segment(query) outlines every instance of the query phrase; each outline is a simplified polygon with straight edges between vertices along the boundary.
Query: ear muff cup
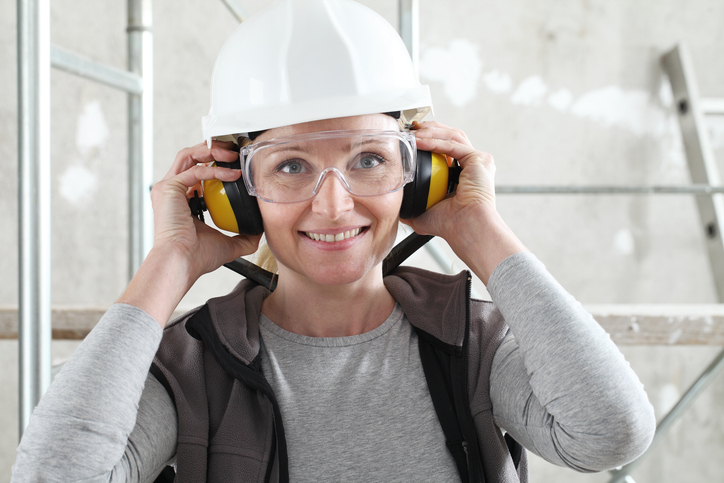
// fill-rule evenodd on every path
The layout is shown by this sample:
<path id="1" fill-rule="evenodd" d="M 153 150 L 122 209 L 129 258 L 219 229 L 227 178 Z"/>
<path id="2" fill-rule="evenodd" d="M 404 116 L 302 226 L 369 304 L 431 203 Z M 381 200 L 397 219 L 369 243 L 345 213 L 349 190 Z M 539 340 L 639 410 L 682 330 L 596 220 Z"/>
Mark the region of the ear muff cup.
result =
<path id="1" fill-rule="evenodd" d="M 455 185 L 450 182 L 450 170 L 445 156 L 441 154 L 418 150 L 416 171 L 413 180 L 404 187 L 400 216 L 403 220 L 419 216 L 436 203 L 444 199 L 446 195 L 454 189 Z"/>
<path id="2" fill-rule="evenodd" d="M 248 194 L 241 176 L 236 182 L 221 182 L 214 180 L 204 182 L 204 201 L 213 220 L 218 227 L 231 232 L 252 235 L 259 235 L 263 233 L 263 221 L 256 198 Z M 239 160 L 232 163 L 215 162 L 217 166 L 235 169 L 241 169 Z"/>

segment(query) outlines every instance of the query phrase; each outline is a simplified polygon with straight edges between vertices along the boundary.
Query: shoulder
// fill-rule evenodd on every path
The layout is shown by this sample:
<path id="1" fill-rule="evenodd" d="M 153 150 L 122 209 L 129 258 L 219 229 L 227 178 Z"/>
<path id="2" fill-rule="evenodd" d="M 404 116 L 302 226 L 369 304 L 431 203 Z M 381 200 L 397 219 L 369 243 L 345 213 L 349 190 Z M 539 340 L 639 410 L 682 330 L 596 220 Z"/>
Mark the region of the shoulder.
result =
<path id="1" fill-rule="evenodd" d="M 204 346 L 197 334 L 197 329 L 202 326 L 206 332 L 212 333 L 222 347 L 233 355 L 247 363 L 253 359 L 258 352 L 258 317 L 263 299 L 268 293 L 267 289 L 247 280 L 242 280 L 230 294 L 208 300 L 204 305 L 197 307 L 168 323 L 164 330 L 162 342 L 156 357 L 155 363 L 171 367 L 188 368 L 199 363 L 203 356 Z"/>
<path id="2" fill-rule="evenodd" d="M 481 346 L 497 346 L 507 330 L 503 317 L 492 302 L 472 299 L 470 295 L 472 280 L 471 272 L 463 271 L 454 275 L 443 274 L 412 267 L 401 267 L 384 279 L 386 287 L 401 306 L 411 324 L 417 329 L 425 332 L 448 345 L 462 347 L 467 336 L 470 344 Z"/>

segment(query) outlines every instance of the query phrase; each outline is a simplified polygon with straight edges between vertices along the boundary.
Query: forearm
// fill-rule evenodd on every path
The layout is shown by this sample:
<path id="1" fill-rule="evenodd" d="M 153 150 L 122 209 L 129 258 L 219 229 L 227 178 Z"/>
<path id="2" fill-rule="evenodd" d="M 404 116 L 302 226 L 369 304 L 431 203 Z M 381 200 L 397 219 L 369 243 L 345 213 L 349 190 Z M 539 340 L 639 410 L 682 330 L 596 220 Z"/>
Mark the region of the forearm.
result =
<path id="1" fill-rule="evenodd" d="M 167 323 L 178 304 L 196 279 L 190 279 L 189 269 L 187 259 L 173 249 L 154 247 L 150 252 L 126 289 L 117 302 L 137 307 L 148 314 L 163 328 Z"/>
<path id="2" fill-rule="evenodd" d="M 503 220 L 495 208 L 485 203 L 467 206 L 465 210 L 456 214 L 457 218 L 453 224 L 453 232 L 444 237 L 457 256 L 487 285 L 491 275 L 499 264 L 508 257 L 516 253 L 527 251 L 525 247 Z"/>
<path id="3" fill-rule="evenodd" d="M 552 462 L 583 471 L 598 471 L 626 463 L 648 448 L 655 426 L 653 410 L 639 380 L 608 335 L 570 294 L 564 290 L 531 254 L 519 254 L 505 261 L 492 276 L 488 288 L 494 302 L 505 318 L 514 337 L 507 337 L 496 353 L 491 374 L 491 396 L 495 421 L 508 431 L 522 444 Z"/>
<path id="4" fill-rule="evenodd" d="M 161 339 L 161 329 L 148 315 L 135 308 L 123 305 L 114 305 L 64 366 L 34 411 L 22 439 L 13 473 L 13 482 L 38 481 L 74 481 L 95 478 L 103 474 L 110 475 L 114 468 L 122 459 L 127 448 L 128 439 L 136 423 L 137 409 L 152 360 Z"/>

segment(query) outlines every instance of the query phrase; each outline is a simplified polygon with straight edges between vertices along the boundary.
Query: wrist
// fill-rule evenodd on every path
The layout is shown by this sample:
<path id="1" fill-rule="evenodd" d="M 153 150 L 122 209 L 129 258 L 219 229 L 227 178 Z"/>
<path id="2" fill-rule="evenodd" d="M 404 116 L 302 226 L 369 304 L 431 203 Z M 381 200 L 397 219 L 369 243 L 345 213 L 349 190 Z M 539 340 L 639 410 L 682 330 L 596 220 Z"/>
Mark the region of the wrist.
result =
<path id="1" fill-rule="evenodd" d="M 150 314 L 163 328 L 167 322 L 180 301 L 196 280 L 190 273 L 191 264 L 186 255 L 177 249 L 154 246 L 146 257 L 126 289 L 117 302 L 135 306 Z"/>
<path id="2" fill-rule="evenodd" d="M 490 276 L 497 266 L 508 257 L 519 252 L 528 251 L 522 243 L 507 225 L 494 207 L 486 204 L 481 204 L 477 206 L 473 206 L 456 218 L 452 232 L 445 238 L 451 248 L 462 261 L 487 285 Z"/>

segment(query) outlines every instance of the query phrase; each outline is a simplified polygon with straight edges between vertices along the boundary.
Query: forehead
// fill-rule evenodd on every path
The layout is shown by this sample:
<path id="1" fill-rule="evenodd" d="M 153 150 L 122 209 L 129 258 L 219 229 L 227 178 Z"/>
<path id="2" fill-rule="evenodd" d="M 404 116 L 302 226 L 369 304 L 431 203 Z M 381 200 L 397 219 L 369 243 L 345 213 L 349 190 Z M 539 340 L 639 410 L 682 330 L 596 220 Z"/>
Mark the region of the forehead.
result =
<path id="1" fill-rule="evenodd" d="M 389 115 L 381 114 L 373 114 L 369 115 L 356 116 L 315 121 L 270 129 L 262 133 L 255 141 L 263 141 L 279 137 L 316 132 L 338 130 L 358 130 L 362 129 L 385 130 L 399 130 L 399 125 L 398 121 Z"/>

